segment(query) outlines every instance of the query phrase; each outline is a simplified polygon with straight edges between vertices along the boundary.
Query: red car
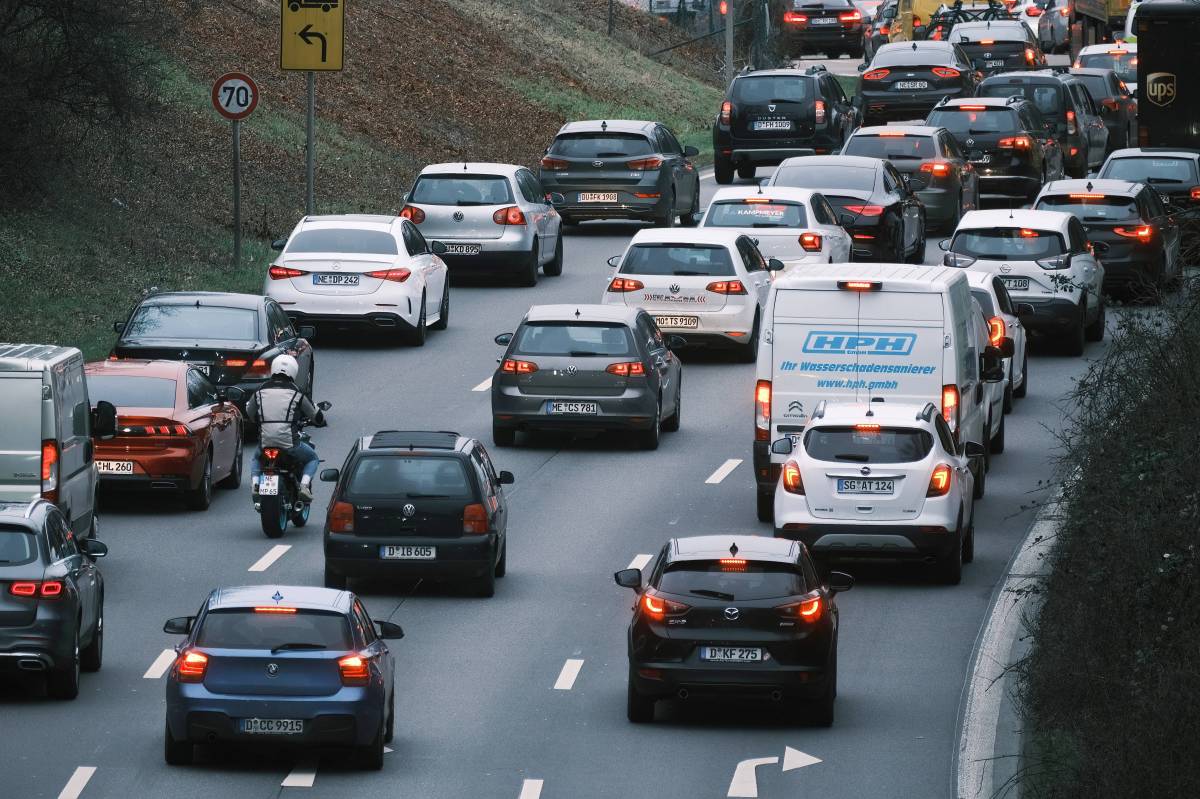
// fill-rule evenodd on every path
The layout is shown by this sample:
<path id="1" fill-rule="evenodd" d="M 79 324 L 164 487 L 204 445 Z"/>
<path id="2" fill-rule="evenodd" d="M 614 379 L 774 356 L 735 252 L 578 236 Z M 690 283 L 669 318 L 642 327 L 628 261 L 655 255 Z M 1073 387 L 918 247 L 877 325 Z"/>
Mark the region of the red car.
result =
<path id="1" fill-rule="evenodd" d="M 103 489 L 166 490 L 181 492 L 189 509 L 205 510 L 211 502 L 213 483 L 232 490 L 241 484 L 243 418 L 236 405 L 199 370 L 184 362 L 122 359 L 90 363 L 84 367 L 89 393 L 93 401 L 107 400 L 117 407 L 117 434 L 114 438 L 95 442 L 95 459 Z"/>

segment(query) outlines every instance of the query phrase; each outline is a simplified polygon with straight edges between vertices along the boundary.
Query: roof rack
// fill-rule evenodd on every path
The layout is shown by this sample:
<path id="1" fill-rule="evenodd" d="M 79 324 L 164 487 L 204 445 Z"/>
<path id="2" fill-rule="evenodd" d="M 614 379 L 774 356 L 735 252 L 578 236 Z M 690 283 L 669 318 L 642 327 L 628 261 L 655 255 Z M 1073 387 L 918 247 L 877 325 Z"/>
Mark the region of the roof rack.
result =
<path id="1" fill-rule="evenodd" d="M 459 433 L 451 431 L 412 431 L 382 430 L 372 435 L 368 449 L 404 448 L 411 449 L 455 449 Z"/>

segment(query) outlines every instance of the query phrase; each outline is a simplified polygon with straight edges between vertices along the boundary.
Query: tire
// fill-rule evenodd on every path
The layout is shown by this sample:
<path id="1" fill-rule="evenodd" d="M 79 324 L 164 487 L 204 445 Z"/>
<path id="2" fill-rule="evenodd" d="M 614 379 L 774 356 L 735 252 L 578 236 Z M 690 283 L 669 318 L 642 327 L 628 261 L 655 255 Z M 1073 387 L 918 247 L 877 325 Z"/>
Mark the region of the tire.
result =
<path id="1" fill-rule="evenodd" d="M 702 214 L 699 209 L 700 200 L 699 195 L 699 190 L 697 187 L 697 191 L 694 197 L 692 209 L 689 213 L 680 215 L 680 225 L 684 227 L 695 227 L 699 224 Z"/>
<path id="2" fill-rule="evenodd" d="M 763 522 L 774 523 L 774 497 L 773 493 L 766 493 L 759 490 L 756 495 L 756 505 L 757 517 L 759 521 Z"/>
<path id="3" fill-rule="evenodd" d="M 677 385 L 675 411 L 671 416 L 663 420 L 661 428 L 663 432 L 676 432 L 680 429 L 681 419 L 682 381 L 681 377 Z"/>
<path id="4" fill-rule="evenodd" d="M 1082 356 L 1085 344 L 1086 299 L 1081 301 L 1078 311 L 1079 319 L 1062 343 L 1062 350 L 1065 355 L 1075 357 Z"/>
<path id="5" fill-rule="evenodd" d="M 331 589 L 346 590 L 348 583 L 348 577 L 333 570 L 327 565 L 324 566 L 324 577 L 323 581 L 324 587 Z"/>
<path id="6" fill-rule="evenodd" d="M 1084 332 L 1085 337 L 1088 342 L 1100 342 L 1104 340 L 1106 325 L 1106 304 L 1102 298 L 1096 320 L 1088 324 Z"/>
<path id="7" fill-rule="evenodd" d="M 392 692 L 389 697 L 388 712 L 385 724 L 384 743 L 391 743 L 394 738 L 395 717 L 394 706 L 394 687 Z"/>
<path id="8" fill-rule="evenodd" d="M 675 227 L 677 215 L 675 209 L 676 196 L 673 190 L 668 198 L 664 215 L 656 217 L 653 222 L 654 227 L 669 229 Z"/>
<path id="9" fill-rule="evenodd" d="M 445 330 L 448 326 L 450 311 L 450 288 L 449 279 L 447 275 L 444 285 L 442 297 L 440 305 L 438 321 L 431 325 L 430 328 L 436 330 Z"/>
<path id="10" fill-rule="evenodd" d="M 960 526 L 956 533 L 956 545 L 952 547 L 952 551 L 938 560 L 934 568 L 934 577 L 937 583 L 948 585 L 957 585 L 961 582 L 964 544 L 963 539 L 963 532 L 960 519 Z"/>
<path id="11" fill-rule="evenodd" d="M 1006 386 L 1003 400 L 1002 409 L 1005 414 L 1011 413 L 1014 407 L 1014 390 L 1010 379 L 1008 385 Z"/>
<path id="12" fill-rule="evenodd" d="M 717 157 L 714 161 L 714 178 L 717 184 L 722 185 L 727 185 L 732 184 L 734 177 L 734 168 L 731 162 Z"/>
<path id="13" fill-rule="evenodd" d="M 506 537 L 501 545 L 500 555 L 496 563 L 494 571 L 495 577 L 502 578 L 506 575 L 507 540 Z"/>
<path id="14" fill-rule="evenodd" d="M 287 516 L 281 496 L 260 497 L 260 522 L 263 533 L 269 538 L 273 539 L 282 537 L 287 525 Z"/>
<path id="15" fill-rule="evenodd" d="M 638 432 L 638 443 L 641 449 L 654 451 L 658 449 L 661 437 L 662 421 L 662 404 L 660 398 L 654 419 L 651 426 L 648 430 Z"/>
<path id="16" fill-rule="evenodd" d="M 505 448 L 514 446 L 516 439 L 516 430 L 512 428 L 501 426 L 493 422 L 492 436 L 495 446 Z"/>
<path id="17" fill-rule="evenodd" d="M 824 695 L 811 703 L 811 718 L 814 725 L 822 727 L 830 727 L 834 724 L 835 712 L 835 702 L 837 694 L 837 655 L 835 642 L 833 651 L 830 656 L 830 663 L 827 667 L 826 688 Z"/>
<path id="18" fill-rule="evenodd" d="M 864 51 L 862 47 L 857 47 L 847 51 L 848 54 L 851 60 L 860 59 L 864 58 Z"/>
<path id="19" fill-rule="evenodd" d="M 635 683 L 633 666 L 629 670 L 627 693 L 627 718 L 631 723 L 640 724 L 654 722 L 656 699 L 642 695 L 638 690 Z"/>
<path id="20" fill-rule="evenodd" d="M 103 598 L 101 594 L 95 631 L 91 641 L 80 653 L 80 666 L 83 671 L 96 672 L 102 668 L 103 649 L 103 635 L 104 631 L 103 618 L 104 609 Z"/>
<path id="21" fill-rule="evenodd" d="M 974 517 L 974 509 L 968 526 L 963 544 L 962 560 L 964 564 L 973 562 L 974 558 L 975 532 Z"/>
<path id="22" fill-rule="evenodd" d="M 517 285 L 523 287 L 536 287 L 538 280 L 539 260 L 539 244 L 535 238 L 534 243 L 525 266 L 517 275 Z"/>
<path id="23" fill-rule="evenodd" d="M 739 345 L 737 352 L 737 361 L 743 363 L 756 363 L 759 346 L 760 334 L 760 321 L 756 312 L 750 339 L 743 345 Z"/>
<path id="24" fill-rule="evenodd" d="M 1022 371 L 1022 380 L 1020 385 L 1013 390 L 1013 396 L 1016 398 L 1026 398 L 1029 378 L 1028 371 L 1028 360 L 1027 353 L 1023 356 Z"/>
<path id="25" fill-rule="evenodd" d="M 241 486 L 243 474 L 243 432 L 239 429 L 237 433 L 237 443 L 229 474 L 218 483 L 218 487 L 224 490 L 236 490 Z"/>
<path id="26" fill-rule="evenodd" d="M 382 719 L 375 737 L 370 743 L 357 749 L 357 759 L 360 769 L 371 771 L 378 771 L 383 769 L 384 753 L 385 724 Z"/>
<path id="27" fill-rule="evenodd" d="M 187 508 L 194 511 L 204 511 L 209 508 L 212 498 L 212 453 L 211 449 L 207 452 L 200 480 L 196 487 L 186 491 L 184 495 L 184 501 Z"/>
<path id="28" fill-rule="evenodd" d="M 999 454 L 1004 453 L 1006 433 L 1006 422 L 1003 413 L 1000 418 L 999 426 L 999 430 L 992 438 L 989 443 L 989 449 L 992 454 Z"/>
<path id="29" fill-rule="evenodd" d="M 552 260 L 543 266 L 543 274 L 547 276 L 554 277 L 561 276 L 563 268 L 564 259 L 562 234 L 560 229 L 560 235 L 557 237 L 554 254 Z"/>
<path id="30" fill-rule="evenodd" d="M 164 724 L 164 760 L 169 766 L 192 765 L 194 752 L 194 747 L 189 741 L 178 741 L 173 738 L 168 724 Z"/>
<path id="31" fill-rule="evenodd" d="M 737 167 L 737 173 L 739 179 L 750 180 L 755 179 L 757 170 L 756 166 L 752 164 L 742 164 Z"/>
<path id="32" fill-rule="evenodd" d="M 73 651 L 73 656 L 70 662 L 63 667 L 56 668 L 48 672 L 46 678 L 47 693 L 52 698 L 64 700 L 74 700 L 78 695 L 79 689 L 81 665 L 78 624 L 74 632 Z"/>
<path id="33" fill-rule="evenodd" d="M 421 307 L 417 323 L 414 329 L 407 332 L 405 339 L 407 344 L 414 347 L 421 347 L 425 345 L 427 334 L 426 294 L 423 292 L 420 299 Z"/>
<path id="34" fill-rule="evenodd" d="M 975 477 L 973 496 L 976 500 L 984 498 L 986 490 L 986 468 L 980 468 Z"/>
<path id="35" fill-rule="evenodd" d="M 494 568 L 488 568 L 482 576 L 476 579 L 474 586 L 476 595 L 482 598 L 490 598 L 494 596 L 495 592 L 495 583 L 496 577 Z"/>

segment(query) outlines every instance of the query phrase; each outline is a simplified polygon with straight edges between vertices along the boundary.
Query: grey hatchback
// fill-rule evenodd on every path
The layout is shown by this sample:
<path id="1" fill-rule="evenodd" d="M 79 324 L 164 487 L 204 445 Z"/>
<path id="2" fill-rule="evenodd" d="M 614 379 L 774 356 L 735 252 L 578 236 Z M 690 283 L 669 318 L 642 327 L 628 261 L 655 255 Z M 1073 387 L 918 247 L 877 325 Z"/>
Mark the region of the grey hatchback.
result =
<path id="1" fill-rule="evenodd" d="M 642 309 L 600 305 L 548 305 L 531 307 L 515 333 L 496 335 L 496 343 L 507 347 L 492 380 L 491 392 L 494 442 L 499 447 L 514 445 L 517 430 L 549 429 L 586 431 L 620 429 L 635 431 L 643 449 L 657 449 L 661 431 L 676 431 L 680 424 L 682 366 L 670 347 L 683 345 L 677 337 L 664 337 L 649 314 Z"/>

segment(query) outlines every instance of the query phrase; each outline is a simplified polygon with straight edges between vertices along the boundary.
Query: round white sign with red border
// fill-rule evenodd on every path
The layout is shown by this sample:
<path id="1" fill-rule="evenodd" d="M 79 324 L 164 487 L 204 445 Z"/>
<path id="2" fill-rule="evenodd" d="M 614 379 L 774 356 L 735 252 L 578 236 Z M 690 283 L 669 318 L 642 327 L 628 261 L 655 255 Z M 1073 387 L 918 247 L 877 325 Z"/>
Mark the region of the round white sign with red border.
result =
<path id="1" fill-rule="evenodd" d="M 219 77 L 214 84 L 211 97 L 214 108 L 223 116 L 234 121 L 243 119 L 253 113 L 258 101 L 258 87 L 251 77 L 241 72 L 230 72 Z"/>

